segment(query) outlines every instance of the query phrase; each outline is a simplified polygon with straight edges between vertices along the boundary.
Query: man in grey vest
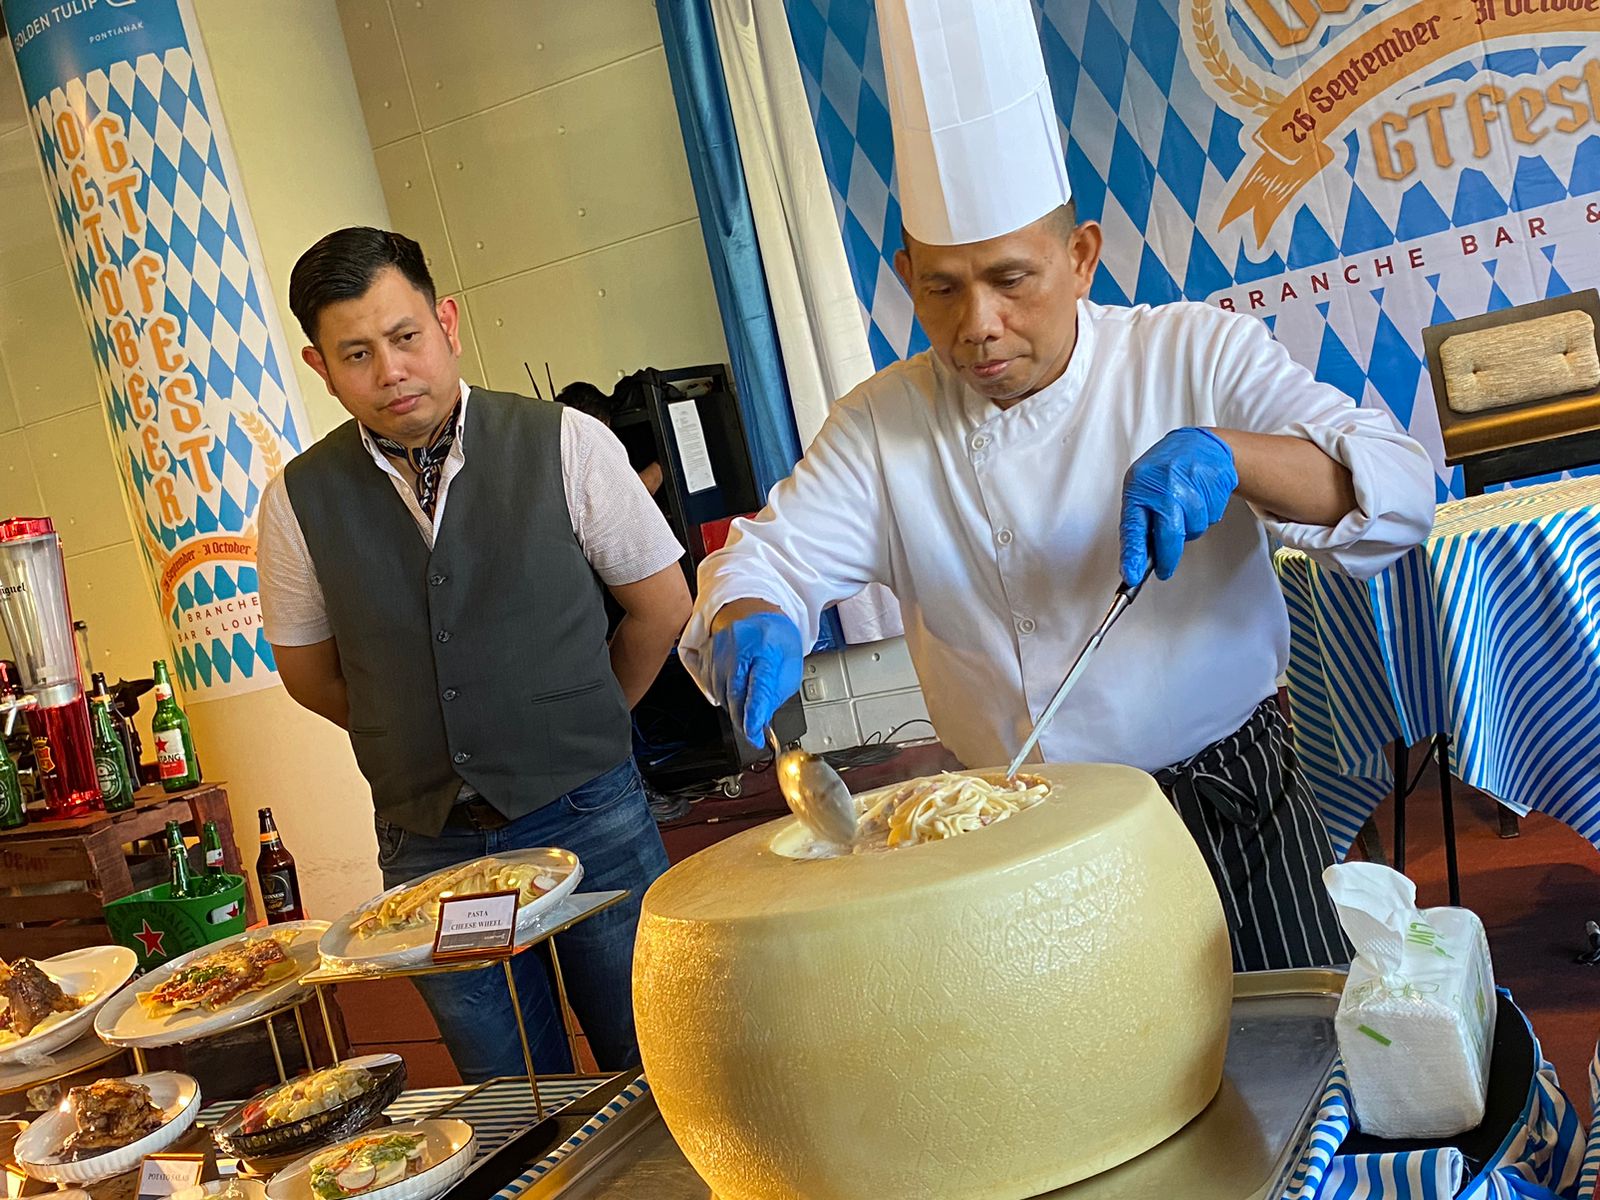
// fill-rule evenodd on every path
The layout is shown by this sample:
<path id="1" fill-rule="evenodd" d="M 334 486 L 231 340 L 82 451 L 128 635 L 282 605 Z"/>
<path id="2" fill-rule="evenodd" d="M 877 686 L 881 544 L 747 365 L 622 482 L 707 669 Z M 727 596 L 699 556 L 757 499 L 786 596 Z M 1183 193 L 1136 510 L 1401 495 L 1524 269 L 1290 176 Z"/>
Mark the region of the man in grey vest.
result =
<path id="1" fill-rule="evenodd" d="M 458 307 L 437 296 L 420 247 L 402 234 L 354 227 L 327 235 L 301 256 L 290 278 L 290 305 L 311 344 L 301 353 L 352 417 L 287 465 L 262 496 L 259 567 L 264 624 L 284 685 L 297 702 L 345 728 L 371 790 L 385 887 L 487 854 L 538 846 L 561 846 L 580 856 L 588 889 L 629 889 L 629 901 L 562 934 L 559 946 L 569 997 L 601 1068 L 622 1069 L 636 1061 L 630 992 L 632 946 L 642 893 L 668 864 L 631 752 L 630 711 L 664 663 L 690 609 L 680 547 L 610 431 L 574 409 L 467 385 L 459 376 Z M 520 1044 L 502 972 L 492 969 L 417 979 L 461 1073 L 470 1082 L 523 1071 Z M 552 988 L 538 955 L 515 959 L 516 979 L 536 1068 L 542 1073 L 573 1070 Z M 603 590 L 614 597 L 626 614 L 608 642 Z"/>

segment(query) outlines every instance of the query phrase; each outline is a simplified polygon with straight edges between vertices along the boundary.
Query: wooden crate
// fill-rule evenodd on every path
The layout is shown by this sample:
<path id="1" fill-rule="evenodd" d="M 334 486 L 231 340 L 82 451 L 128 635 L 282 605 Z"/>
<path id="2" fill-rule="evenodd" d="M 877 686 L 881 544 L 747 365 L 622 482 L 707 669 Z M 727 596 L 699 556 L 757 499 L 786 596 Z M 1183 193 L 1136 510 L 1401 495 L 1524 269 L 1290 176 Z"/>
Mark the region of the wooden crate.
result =
<path id="1" fill-rule="evenodd" d="M 189 791 L 169 795 L 156 786 L 140 789 L 132 809 L 113 814 L 102 812 L 65 820 L 32 823 L 17 830 L 0 831 L 0 958 L 47 957 L 76 948 L 110 943 L 103 904 L 166 880 L 164 832 L 167 821 L 179 820 L 187 836 L 198 839 L 205 821 L 215 821 L 222 839 L 225 870 L 242 875 L 226 793 L 220 786 L 204 785 Z M 256 921 L 253 905 L 247 892 L 247 922 Z"/>

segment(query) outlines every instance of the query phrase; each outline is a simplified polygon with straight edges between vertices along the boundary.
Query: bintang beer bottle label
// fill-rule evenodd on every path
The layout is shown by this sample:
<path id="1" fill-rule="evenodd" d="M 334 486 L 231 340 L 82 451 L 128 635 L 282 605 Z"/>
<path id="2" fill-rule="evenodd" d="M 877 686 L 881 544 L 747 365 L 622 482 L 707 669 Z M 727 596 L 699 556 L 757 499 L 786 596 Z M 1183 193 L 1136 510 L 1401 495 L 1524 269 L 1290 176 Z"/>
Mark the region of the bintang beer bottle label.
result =
<path id="1" fill-rule="evenodd" d="M 201 772 L 187 717 L 176 703 L 166 661 L 156 659 L 153 665 L 157 705 L 152 720 L 152 730 L 156 746 L 159 775 L 163 788 L 169 793 L 197 786 L 201 781 Z"/>
<path id="2" fill-rule="evenodd" d="M 294 859 L 284 846 L 277 830 L 270 808 L 261 808 L 259 812 L 261 849 L 257 862 L 258 879 L 269 924 L 306 919 L 299 888 Z"/>

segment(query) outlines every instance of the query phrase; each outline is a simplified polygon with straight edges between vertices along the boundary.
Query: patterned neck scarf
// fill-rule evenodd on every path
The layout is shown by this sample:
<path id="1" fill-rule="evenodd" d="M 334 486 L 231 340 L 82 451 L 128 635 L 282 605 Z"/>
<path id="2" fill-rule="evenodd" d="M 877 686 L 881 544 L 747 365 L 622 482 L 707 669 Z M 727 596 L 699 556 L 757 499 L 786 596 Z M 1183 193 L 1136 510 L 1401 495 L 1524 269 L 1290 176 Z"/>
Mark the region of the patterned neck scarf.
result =
<path id="1" fill-rule="evenodd" d="M 431 519 L 434 514 L 442 468 L 457 437 L 457 429 L 461 405 L 459 401 L 447 418 L 434 433 L 426 447 L 411 449 L 394 440 L 368 429 L 368 433 L 381 451 L 389 457 L 407 462 L 416 474 L 416 487 L 419 504 L 425 515 Z"/>

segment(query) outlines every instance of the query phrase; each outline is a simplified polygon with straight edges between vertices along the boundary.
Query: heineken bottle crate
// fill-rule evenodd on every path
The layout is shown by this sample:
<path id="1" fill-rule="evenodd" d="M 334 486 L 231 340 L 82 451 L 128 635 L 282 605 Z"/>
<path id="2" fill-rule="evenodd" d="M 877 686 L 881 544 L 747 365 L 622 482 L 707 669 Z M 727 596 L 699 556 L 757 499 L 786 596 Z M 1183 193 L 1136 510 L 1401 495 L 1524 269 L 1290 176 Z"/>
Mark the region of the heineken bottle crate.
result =
<path id="1" fill-rule="evenodd" d="M 31 823 L 17 830 L 0 831 L 0 959 L 47 957 L 84 946 L 115 943 L 104 906 L 166 881 L 165 824 L 176 819 L 191 842 L 199 839 L 204 821 L 216 821 L 224 848 L 224 869 L 235 876 L 247 873 L 238 856 L 226 793 L 222 787 L 206 784 L 186 792 L 167 794 L 158 787 L 141 788 L 133 808 L 113 814 L 99 812 L 67 820 Z M 257 917 L 246 893 L 242 917 L 247 924 Z"/>

